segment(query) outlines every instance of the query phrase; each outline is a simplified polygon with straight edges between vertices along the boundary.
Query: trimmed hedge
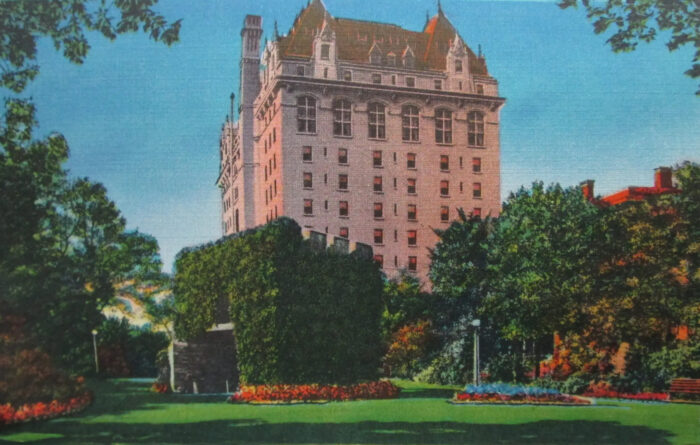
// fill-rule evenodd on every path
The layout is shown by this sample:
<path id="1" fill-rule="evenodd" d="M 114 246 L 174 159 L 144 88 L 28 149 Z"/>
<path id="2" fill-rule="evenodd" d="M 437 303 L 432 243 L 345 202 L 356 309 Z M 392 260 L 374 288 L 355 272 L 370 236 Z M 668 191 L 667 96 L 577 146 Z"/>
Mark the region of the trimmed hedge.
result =
<path id="1" fill-rule="evenodd" d="M 380 270 L 372 260 L 355 253 L 343 254 L 313 247 L 311 243 L 302 239 L 300 227 L 291 219 L 281 218 L 259 228 L 226 238 L 200 248 L 182 251 L 176 260 L 175 295 L 179 316 L 176 323 L 176 333 L 182 339 L 194 338 L 219 321 L 220 310 L 229 302 L 236 340 L 241 381 L 247 384 L 347 383 L 376 379 L 382 354 L 380 326 L 383 282 Z"/>

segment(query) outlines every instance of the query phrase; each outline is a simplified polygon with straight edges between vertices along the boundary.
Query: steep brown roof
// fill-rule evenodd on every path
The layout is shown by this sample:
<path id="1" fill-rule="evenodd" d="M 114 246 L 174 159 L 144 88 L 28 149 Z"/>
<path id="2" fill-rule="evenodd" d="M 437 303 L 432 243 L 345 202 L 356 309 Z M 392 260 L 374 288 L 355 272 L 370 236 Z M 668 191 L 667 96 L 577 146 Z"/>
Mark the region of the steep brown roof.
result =
<path id="1" fill-rule="evenodd" d="M 297 17 L 288 35 L 279 39 L 279 45 L 282 58 L 300 57 L 311 58 L 314 35 L 321 31 L 325 18 L 336 35 L 337 55 L 339 60 L 357 63 L 369 63 L 369 52 L 375 42 L 384 56 L 392 52 L 396 55 L 398 64 L 407 47 L 411 48 L 415 56 L 415 69 L 445 70 L 447 53 L 457 32 L 447 18 L 440 12 L 428 21 L 424 30 L 420 32 L 406 30 L 396 25 L 376 22 L 331 17 L 320 0 L 313 0 Z M 470 63 L 470 72 L 477 74 L 488 75 L 484 59 L 477 58 L 471 49 L 466 47 Z"/>

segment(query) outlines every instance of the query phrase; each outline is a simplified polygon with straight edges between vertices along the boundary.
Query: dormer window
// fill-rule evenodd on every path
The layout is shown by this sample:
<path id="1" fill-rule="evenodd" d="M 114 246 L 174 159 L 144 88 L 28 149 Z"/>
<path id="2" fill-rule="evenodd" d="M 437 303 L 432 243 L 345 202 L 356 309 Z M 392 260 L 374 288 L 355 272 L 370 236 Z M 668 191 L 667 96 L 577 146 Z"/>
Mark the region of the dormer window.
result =
<path id="1" fill-rule="evenodd" d="M 329 60 L 330 49 L 330 45 L 328 44 L 322 44 L 321 49 L 321 59 L 325 60 Z"/>
<path id="2" fill-rule="evenodd" d="M 382 54 L 379 48 L 375 43 L 372 47 L 370 51 L 370 63 L 374 65 L 381 65 L 382 63 Z"/>
<path id="3" fill-rule="evenodd" d="M 458 73 L 462 73 L 463 71 L 463 69 L 462 60 L 456 60 L 455 63 L 455 72 Z"/>
<path id="4" fill-rule="evenodd" d="M 412 52 L 406 52 L 406 53 L 403 58 L 404 67 L 410 69 L 414 68 L 414 57 Z"/>
<path id="5" fill-rule="evenodd" d="M 387 65 L 392 66 L 396 66 L 396 58 L 395 54 L 391 53 L 390 52 L 387 56 Z"/>

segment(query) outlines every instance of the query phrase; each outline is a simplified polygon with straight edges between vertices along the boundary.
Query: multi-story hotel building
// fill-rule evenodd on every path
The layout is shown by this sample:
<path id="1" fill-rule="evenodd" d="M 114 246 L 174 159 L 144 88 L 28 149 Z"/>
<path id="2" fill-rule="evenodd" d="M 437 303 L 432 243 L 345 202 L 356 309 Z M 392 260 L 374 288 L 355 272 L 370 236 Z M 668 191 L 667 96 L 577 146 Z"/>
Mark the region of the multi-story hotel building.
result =
<path id="1" fill-rule="evenodd" d="M 499 96 L 497 81 L 488 74 L 484 57 L 470 50 L 440 8 L 420 32 L 406 30 L 396 25 L 332 17 L 320 0 L 314 0 L 297 16 L 287 36 L 276 36 L 261 49 L 262 17 L 247 15 L 242 32 L 242 54 L 240 65 L 239 121 L 224 124 L 220 139 L 221 167 L 218 183 L 222 190 L 222 233 L 229 234 L 250 228 L 284 215 L 294 219 L 304 228 L 371 244 L 376 258 L 390 278 L 405 268 L 427 282 L 430 249 L 438 240 L 433 229 L 445 229 L 462 208 L 467 214 L 496 216 L 500 210 L 499 111 L 505 100 Z"/>

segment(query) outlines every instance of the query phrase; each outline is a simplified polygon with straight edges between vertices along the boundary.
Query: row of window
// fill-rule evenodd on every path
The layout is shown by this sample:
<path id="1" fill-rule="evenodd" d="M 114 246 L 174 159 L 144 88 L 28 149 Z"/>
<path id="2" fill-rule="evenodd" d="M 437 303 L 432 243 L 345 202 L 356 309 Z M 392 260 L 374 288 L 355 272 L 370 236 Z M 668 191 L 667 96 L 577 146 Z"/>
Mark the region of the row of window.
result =
<path id="1" fill-rule="evenodd" d="M 417 270 L 417 256 L 408 256 L 408 271 L 413 272 Z M 384 257 L 380 254 L 375 254 L 374 257 L 374 261 L 378 264 L 380 268 L 384 268 Z M 398 267 L 398 258 L 396 255 L 394 258 L 394 267 Z"/>
<path id="2" fill-rule="evenodd" d="M 376 201 L 373 206 L 373 215 L 375 219 L 382 219 L 384 216 L 384 204 Z M 417 221 L 417 204 L 407 204 L 407 219 L 410 221 Z M 313 199 L 304 199 L 304 205 L 303 209 L 304 215 L 313 216 Z M 339 216 L 345 217 L 349 216 L 349 206 L 348 201 L 339 201 Z M 440 211 L 440 221 L 447 222 L 450 220 L 450 211 L 449 206 L 441 206 Z M 481 216 L 481 208 L 474 208 L 472 214 L 477 217 Z M 397 203 L 393 205 L 394 216 L 398 214 L 398 208 Z M 324 200 L 324 209 L 328 211 L 328 201 Z M 341 236 L 347 237 L 347 234 L 344 235 L 341 230 Z"/>
<path id="3" fill-rule="evenodd" d="M 313 162 L 313 151 L 311 146 L 304 146 L 302 149 L 302 160 L 305 162 Z M 375 150 L 373 153 L 373 167 L 383 167 L 383 156 L 381 150 Z M 338 163 L 344 165 L 348 164 L 348 150 L 344 148 L 338 148 Z M 416 153 L 407 153 L 406 157 L 407 167 L 409 169 L 416 169 Z M 441 155 L 439 163 L 440 170 L 445 171 L 449 171 L 449 155 Z M 472 171 L 475 173 L 481 173 L 481 157 L 472 157 Z M 462 156 L 459 160 L 460 167 L 462 167 Z M 394 153 L 394 161 L 396 161 L 396 153 Z M 276 165 L 276 162 L 272 163 Z"/>
<path id="4" fill-rule="evenodd" d="M 304 189 L 309 189 L 313 188 L 313 173 L 304 171 L 302 184 Z M 339 190 L 348 190 L 349 184 L 348 174 L 339 174 L 338 179 L 337 186 Z M 373 182 L 373 192 L 383 192 L 383 176 L 375 176 Z M 440 196 L 449 196 L 449 191 L 450 185 L 448 180 L 440 180 Z M 407 193 L 412 194 L 416 194 L 416 178 L 407 178 Z M 472 193 L 474 198 L 481 198 L 481 192 L 482 188 L 480 182 L 474 182 L 472 185 Z M 329 181 L 327 175 L 324 175 L 324 185 Z M 463 184 L 460 182 L 460 192 L 463 192 Z M 397 181 L 394 177 L 394 187 L 397 187 Z M 276 194 L 276 180 L 275 182 L 275 196 Z"/>
<path id="5" fill-rule="evenodd" d="M 346 99 L 335 99 L 332 104 L 333 116 L 333 135 L 337 136 L 348 137 L 352 136 L 352 113 L 351 102 Z M 316 99 L 309 96 L 302 96 L 297 98 L 297 132 L 316 134 Z M 373 102 L 368 105 L 368 137 L 372 139 L 386 139 L 386 108 L 384 104 Z M 418 142 L 420 138 L 419 108 L 414 105 L 404 105 L 401 113 L 402 125 L 402 141 Z M 435 142 L 442 144 L 451 144 L 453 140 L 453 111 L 439 107 L 435 112 Z M 483 147 L 485 143 L 484 132 L 484 114 L 479 111 L 470 111 L 467 116 L 467 128 L 468 144 L 472 146 Z"/>

